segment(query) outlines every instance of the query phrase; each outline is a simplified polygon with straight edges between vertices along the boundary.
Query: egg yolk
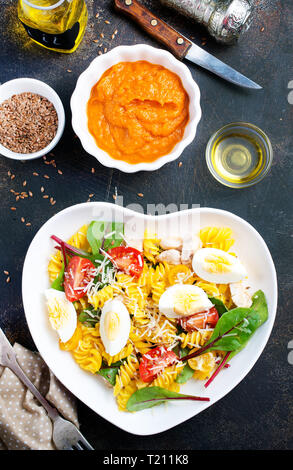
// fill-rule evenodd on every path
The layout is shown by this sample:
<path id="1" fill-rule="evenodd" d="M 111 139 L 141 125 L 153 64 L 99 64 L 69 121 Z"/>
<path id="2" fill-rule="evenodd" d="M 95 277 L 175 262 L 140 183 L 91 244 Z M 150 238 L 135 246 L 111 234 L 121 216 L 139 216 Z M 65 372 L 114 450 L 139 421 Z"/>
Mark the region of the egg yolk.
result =
<path id="1" fill-rule="evenodd" d="M 174 312 L 179 315 L 184 316 L 192 315 L 192 314 L 197 312 L 199 308 L 201 297 L 199 294 L 182 292 L 183 293 L 177 293 L 177 294 L 174 300 Z"/>
<path id="2" fill-rule="evenodd" d="M 62 327 L 69 321 L 70 315 L 67 306 L 63 302 L 56 299 L 50 301 L 50 303 L 48 303 L 49 319 L 53 329 L 58 330 Z"/>
<path id="3" fill-rule="evenodd" d="M 217 255 L 213 254 L 205 258 L 206 265 L 205 268 L 207 272 L 214 273 L 226 273 L 231 272 L 231 268 L 232 264 L 225 256 Z"/>
<path id="4" fill-rule="evenodd" d="M 114 341 L 117 337 L 119 333 L 120 329 L 120 322 L 119 315 L 115 312 L 110 311 L 106 314 L 105 319 L 105 330 L 107 337 L 110 341 Z"/>

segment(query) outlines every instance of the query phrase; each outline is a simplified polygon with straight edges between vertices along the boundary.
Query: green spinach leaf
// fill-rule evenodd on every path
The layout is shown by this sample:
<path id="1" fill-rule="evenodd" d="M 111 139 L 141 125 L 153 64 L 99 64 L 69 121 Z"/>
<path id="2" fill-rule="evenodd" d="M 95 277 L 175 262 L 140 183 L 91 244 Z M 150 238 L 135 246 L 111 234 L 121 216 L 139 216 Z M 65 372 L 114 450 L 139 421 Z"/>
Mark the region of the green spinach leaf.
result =
<path id="1" fill-rule="evenodd" d="M 213 303 L 217 310 L 220 317 L 226 312 L 228 311 L 228 310 L 225 305 L 221 300 L 214 297 L 209 297 L 209 300 Z"/>
<path id="2" fill-rule="evenodd" d="M 89 226 L 87 232 L 87 239 L 89 243 L 92 250 L 94 256 L 98 255 L 101 248 L 103 244 L 103 249 L 106 251 L 114 247 L 120 246 L 123 240 L 122 234 L 124 233 L 124 224 L 119 222 L 114 222 L 92 221 Z M 108 233 L 111 236 L 107 236 Z M 104 239 L 104 245 L 103 241 Z"/>
<path id="3" fill-rule="evenodd" d="M 161 404 L 169 400 L 182 400 L 205 401 L 209 401 L 209 398 L 186 395 L 170 391 L 166 389 L 159 387 L 153 386 L 140 389 L 133 393 L 129 399 L 126 406 L 127 410 L 133 412 L 138 411 L 156 406 Z"/>
<path id="4" fill-rule="evenodd" d="M 208 350 L 214 350 L 233 351 L 233 355 L 240 351 L 247 343 L 254 333 L 268 318 L 268 311 L 267 304 L 264 293 L 259 290 L 252 296 L 253 303 L 250 308 L 236 308 L 226 312 L 221 316 L 207 345 L 216 341 Z M 219 336 L 219 340 L 215 341 Z"/>
<path id="5" fill-rule="evenodd" d="M 79 314 L 78 319 L 79 321 L 89 327 L 94 327 L 99 320 L 100 318 L 101 311 L 99 310 L 95 310 L 92 308 L 87 308 L 89 309 L 85 309 Z"/>
<path id="6" fill-rule="evenodd" d="M 53 282 L 51 285 L 51 289 L 52 288 L 59 291 L 64 291 L 64 285 L 63 287 L 64 279 L 64 263 L 62 263 L 62 267 L 57 277 Z"/>

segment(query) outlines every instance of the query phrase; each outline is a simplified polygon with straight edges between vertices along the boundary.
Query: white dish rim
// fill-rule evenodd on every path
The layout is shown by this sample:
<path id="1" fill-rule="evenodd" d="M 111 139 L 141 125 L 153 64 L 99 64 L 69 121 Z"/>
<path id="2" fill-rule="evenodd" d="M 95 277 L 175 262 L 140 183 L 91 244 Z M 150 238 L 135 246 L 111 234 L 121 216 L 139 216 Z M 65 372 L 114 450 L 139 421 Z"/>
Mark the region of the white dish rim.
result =
<path id="1" fill-rule="evenodd" d="M 63 133 L 65 125 L 65 114 L 62 102 L 59 96 L 53 88 L 43 81 L 27 77 L 22 77 L 7 81 L 0 85 L 0 100 L 0 104 L 13 95 L 25 92 L 30 92 L 38 94 L 48 99 L 54 106 L 58 116 L 58 125 L 56 135 L 48 145 L 42 149 L 36 152 L 24 154 L 12 151 L 0 144 L 0 154 L 10 159 L 23 161 L 26 160 L 32 160 L 43 156 L 52 151 L 59 141 Z M 7 96 L 3 99 L 1 97 L 1 93 L 3 93 Z"/>
<path id="2" fill-rule="evenodd" d="M 70 391 L 98 414 L 119 428 L 132 434 L 137 435 L 153 435 L 170 429 L 195 416 L 222 398 L 236 387 L 251 370 L 261 355 L 269 339 L 274 323 L 276 315 L 278 292 L 276 270 L 271 255 L 267 246 L 263 239 L 253 226 L 240 217 L 228 211 L 210 208 L 200 208 L 190 209 L 166 215 L 158 216 L 150 216 L 134 212 L 126 208 L 120 207 L 110 203 L 96 202 L 90 203 L 83 203 L 68 207 L 56 214 L 45 223 L 39 230 L 31 243 L 26 255 L 23 268 L 22 285 L 22 292 L 24 309 L 27 322 L 34 341 L 40 353 L 52 371 L 60 381 L 66 386 L 66 382 L 63 377 L 54 371 L 54 366 L 46 357 L 46 353 L 43 349 L 41 340 L 35 333 L 34 327 L 30 320 L 28 312 L 26 308 L 26 284 L 27 280 L 26 275 L 29 266 L 30 252 L 36 239 L 44 231 L 48 228 L 54 219 L 61 218 L 65 214 L 74 211 L 79 211 L 90 206 L 91 207 L 103 208 L 121 211 L 126 214 L 149 220 L 155 220 L 173 217 L 196 211 L 204 212 L 207 214 L 214 214 L 227 216 L 244 225 L 256 236 L 266 252 L 270 266 L 274 288 L 271 294 L 272 307 L 267 324 L 267 331 L 258 346 L 258 352 L 254 357 L 233 382 L 233 386 L 228 386 L 226 391 L 219 393 L 216 399 L 211 402 L 201 405 L 200 410 L 190 414 L 187 418 L 180 419 L 173 423 L 167 426 L 161 425 L 161 428 L 151 432 L 144 432 L 142 422 L 134 429 L 130 426 L 120 425 L 117 421 L 109 419 L 102 409 L 97 410 L 93 406 L 89 405 L 76 389 L 70 388 Z M 140 415 L 141 412 L 134 415 Z M 155 406 L 152 410 L 156 410 Z"/>
<path id="3" fill-rule="evenodd" d="M 96 57 L 79 77 L 70 101 L 72 116 L 72 126 L 75 133 L 79 138 L 84 149 L 106 167 L 118 169 L 126 173 L 132 173 L 140 171 L 153 171 L 158 169 L 167 163 L 171 162 L 179 158 L 184 150 L 194 139 L 196 135 L 197 127 L 202 115 L 200 104 L 200 91 L 198 86 L 194 80 L 188 67 L 177 59 L 167 51 L 144 44 L 138 44 L 130 46 L 118 46 L 105 54 Z M 86 112 L 86 107 L 92 86 L 96 83 L 107 69 L 120 62 L 127 61 L 137 61 L 140 60 L 146 60 L 153 63 L 162 65 L 180 76 L 184 87 L 188 94 L 190 99 L 189 108 L 190 119 L 186 127 L 183 139 L 179 141 L 170 153 L 161 157 L 153 162 L 148 163 L 130 164 L 121 160 L 117 160 L 112 158 L 104 151 L 97 146 L 93 137 L 88 130 Z M 96 78 L 93 80 L 94 73 Z"/>

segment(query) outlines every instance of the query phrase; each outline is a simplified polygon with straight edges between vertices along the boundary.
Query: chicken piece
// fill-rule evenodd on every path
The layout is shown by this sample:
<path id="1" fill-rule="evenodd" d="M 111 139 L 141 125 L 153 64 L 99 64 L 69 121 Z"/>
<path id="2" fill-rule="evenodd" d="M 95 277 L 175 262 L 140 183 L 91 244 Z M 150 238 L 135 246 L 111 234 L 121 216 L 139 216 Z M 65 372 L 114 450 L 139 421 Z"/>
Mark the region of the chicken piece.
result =
<path id="1" fill-rule="evenodd" d="M 182 264 L 186 264 L 187 265 L 191 264 L 193 256 L 196 251 L 202 247 L 202 243 L 199 237 L 195 235 L 186 235 L 183 239 L 183 243 L 181 256 L 181 260 Z"/>
<path id="2" fill-rule="evenodd" d="M 165 262 L 171 265 L 177 265 L 181 264 L 181 252 L 175 249 L 169 249 L 171 250 L 166 250 L 160 253 L 157 257 L 157 261 L 161 262 Z"/>
<path id="3" fill-rule="evenodd" d="M 182 238 L 178 237 L 171 237 L 169 238 L 164 238 L 160 240 L 160 245 L 163 250 L 168 250 L 172 249 L 181 250 L 182 246 Z"/>
<path id="4" fill-rule="evenodd" d="M 236 306 L 239 307 L 247 308 L 251 307 L 252 303 L 252 299 L 250 293 L 250 288 L 245 282 L 241 281 L 240 282 L 230 283 L 229 285 L 232 298 L 233 301 Z"/>

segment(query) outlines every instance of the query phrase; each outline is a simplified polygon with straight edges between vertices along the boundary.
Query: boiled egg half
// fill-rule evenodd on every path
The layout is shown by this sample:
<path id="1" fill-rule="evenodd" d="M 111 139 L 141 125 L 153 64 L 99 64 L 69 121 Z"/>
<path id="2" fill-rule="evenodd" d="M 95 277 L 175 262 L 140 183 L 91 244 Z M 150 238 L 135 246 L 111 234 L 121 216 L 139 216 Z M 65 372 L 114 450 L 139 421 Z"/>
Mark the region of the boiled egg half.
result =
<path id="1" fill-rule="evenodd" d="M 121 300 L 117 299 L 107 301 L 104 305 L 100 319 L 100 335 L 106 351 L 109 355 L 113 356 L 119 353 L 127 343 L 129 336 L 131 324 L 128 310 Z"/>
<path id="2" fill-rule="evenodd" d="M 222 284 L 226 284 L 240 281 L 247 276 L 246 270 L 238 258 L 222 250 L 213 248 L 202 248 L 196 252 L 193 258 L 192 265 L 193 271 L 202 279 L 209 282 Z"/>
<path id="3" fill-rule="evenodd" d="M 213 305 L 204 290 L 194 285 L 189 285 L 177 284 L 170 287 L 161 295 L 159 302 L 159 309 L 162 314 L 169 318 L 179 318 L 196 314 L 197 313 L 209 310 Z"/>
<path id="4" fill-rule="evenodd" d="M 74 305 L 66 297 L 64 292 L 53 289 L 47 289 L 45 292 L 45 296 L 47 301 L 47 305 L 49 313 L 49 320 L 51 325 L 54 330 L 56 330 L 60 338 L 61 342 L 65 343 L 72 337 L 75 331 L 77 324 L 77 314 Z"/>

